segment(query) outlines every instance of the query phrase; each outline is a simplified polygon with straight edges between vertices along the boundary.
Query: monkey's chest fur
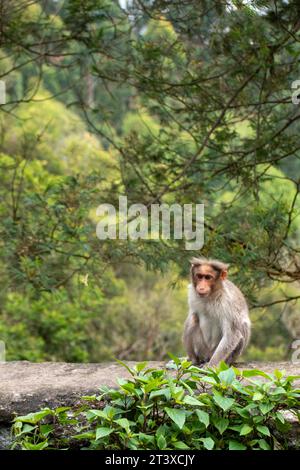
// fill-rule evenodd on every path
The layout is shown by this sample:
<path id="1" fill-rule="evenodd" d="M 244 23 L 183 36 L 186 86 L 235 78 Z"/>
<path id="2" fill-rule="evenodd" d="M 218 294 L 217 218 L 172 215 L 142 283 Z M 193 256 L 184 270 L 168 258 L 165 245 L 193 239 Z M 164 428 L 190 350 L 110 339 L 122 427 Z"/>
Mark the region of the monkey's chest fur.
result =
<path id="1" fill-rule="evenodd" d="M 211 356 L 214 351 L 219 343 L 222 337 L 222 333 L 221 324 L 217 318 L 212 318 L 209 313 L 203 311 L 200 313 L 196 312 L 198 316 L 199 326 L 202 334 L 202 338 L 199 338 L 202 342 L 205 349 L 210 352 L 209 356 Z M 201 351 L 197 351 L 198 355 Z"/>

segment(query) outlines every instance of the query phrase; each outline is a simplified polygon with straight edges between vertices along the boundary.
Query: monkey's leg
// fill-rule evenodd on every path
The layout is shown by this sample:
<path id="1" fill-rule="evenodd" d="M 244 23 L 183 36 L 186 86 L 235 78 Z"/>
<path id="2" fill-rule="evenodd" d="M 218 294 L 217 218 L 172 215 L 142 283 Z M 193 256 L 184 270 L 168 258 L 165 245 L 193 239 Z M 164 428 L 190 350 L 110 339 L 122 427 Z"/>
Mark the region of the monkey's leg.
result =
<path id="1" fill-rule="evenodd" d="M 198 348 L 199 338 L 201 338 L 201 331 L 199 325 L 198 315 L 194 313 L 189 315 L 186 321 L 184 331 L 183 338 L 183 342 L 190 361 L 195 365 L 197 365 L 202 362 L 199 356 Z"/>
<path id="2" fill-rule="evenodd" d="M 228 365 L 229 365 L 233 364 L 242 353 L 244 349 L 244 342 L 245 341 L 241 340 L 236 348 L 228 357 L 225 361 Z"/>
<path id="3" fill-rule="evenodd" d="M 249 324 L 244 323 L 241 327 L 241 337 L 240 341 L 237 346 L 234 350 L 228 357 L 226 361 L 229 365 L 230 364 L 234 363 L 243 352 L 245 349 L 249 341 L 250 335 L 250 328 Z"/>

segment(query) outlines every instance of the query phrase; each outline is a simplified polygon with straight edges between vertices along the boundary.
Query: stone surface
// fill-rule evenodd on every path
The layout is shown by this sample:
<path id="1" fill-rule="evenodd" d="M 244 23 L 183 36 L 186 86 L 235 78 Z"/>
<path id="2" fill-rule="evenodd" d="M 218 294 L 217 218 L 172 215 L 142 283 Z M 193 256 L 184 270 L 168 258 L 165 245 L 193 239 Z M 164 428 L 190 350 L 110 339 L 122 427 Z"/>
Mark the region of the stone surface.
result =
<path id="1" fill-rule="evenodd" d="M 43 363 L 33 363 L 26 361 L 0 363 L 0 422 L 8 422 L 16 415 L 20 415 L 37 410 L 45 406 L 54 407 L 65 405 L 70 405 L 76 402 L 80 396 L 97 393 L 101 385 L 116 386 L 118 377 L 128 377 L 128 373 L 125 368 L 116 363 L 92 363 L 88 364 L 74 363 L 57 363 L 53 362 Z M 260 362 L 237 364 L 240 369 L 258 368 L 270 373 L 276 369 L 285 370 L 287 375 L 300 375 L 300 364 L 294 364 L 287 362 L 274 363 Z M 166 363 L 160 362 L 149 362 L 148 367 L 163 368 Z M 130 367 L 134 366 L 136 362 L 126 362 Z"/>
<path id="2" fill-rule="evenodd" d="M 116 386 L 118 377 L 126 377 L 129 375 L 126 369 L 116 363 L 103 363 L 99 364 L 95 363 L 86 364 L 78 363 L 58 363 L 54 362 L 40 363 L 33 363 L 26 361 L 18 361 L 16 362 L 9 362 L 0 364 L 0 422 L 6 422 L 12 419 L 16 415 L 24 414 L 46 406 L 53 407 L 65 405 L 70 405 L 77 401 L 80 396 L 97 393 L 101 385 Z M 162 367 L 163 363 L 154 362 L 149 362 L 149 367 Z M 133 366 L 135 363 L 128 362 L 128 365 Z"/>
<path id="3" fill-rule="evenodd" d="M 0 423 L 0 450 L 8 450 L 10 447 L 12 443 L 12 439 L 10 427 L 6 424 L 1 425 Z"/>

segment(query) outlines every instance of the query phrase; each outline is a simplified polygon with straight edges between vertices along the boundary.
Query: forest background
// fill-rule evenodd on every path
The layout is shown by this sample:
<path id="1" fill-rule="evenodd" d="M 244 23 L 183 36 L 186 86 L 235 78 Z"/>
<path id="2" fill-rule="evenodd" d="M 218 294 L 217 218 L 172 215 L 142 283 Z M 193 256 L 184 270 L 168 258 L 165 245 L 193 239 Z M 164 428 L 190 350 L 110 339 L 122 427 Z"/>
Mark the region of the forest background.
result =
<path id="1" fill-rule="evenodd" d="M 6 343 L 6 360 L 97 362 L 118 358 L 132 360 L 166 359 L 168 351 L 183 356 L 181 336 L 187 309 L 187 288 L 190 258 L 200 252 L 186 251 L 184 240 L 99 240 L 96 236 L 96 208 L 102 203 L 118 204 L 118 195 L 127 195 L 128 203 L 205 204 L 205 243 L 200 255 L 223 259 L 230 264 L 230 276 L 247 295 L 253 327 L 252 339 L 244 360 L 282 360 L 291 358 L 293 342 L 300 338 L 299 289 L 300 271 L 299 214 L 300 166 L 300 111 L 294 83 L 299 78 L 300 36 L 300 3 L 291 1 L 134 0 L 121 2 L 110 0 L 0 0 L 0 219 L 0 339 Z"/>

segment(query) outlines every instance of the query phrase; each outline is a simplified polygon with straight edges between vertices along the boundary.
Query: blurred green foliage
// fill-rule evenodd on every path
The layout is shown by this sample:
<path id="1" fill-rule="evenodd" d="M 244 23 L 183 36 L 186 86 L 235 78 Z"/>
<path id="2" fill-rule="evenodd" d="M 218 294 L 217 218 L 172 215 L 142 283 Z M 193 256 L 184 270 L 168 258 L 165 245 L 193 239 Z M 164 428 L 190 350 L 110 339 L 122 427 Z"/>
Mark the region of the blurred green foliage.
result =
<path id="1" fill-rule="evenodd" d="M 124 10 L 113 0 L 24 1 L 14 0 L 5 5 L 1 19 L 0 80 L 6 80 L 6 104 L 0 104 L 0 338 L 6 342 L 8 359 L 87 361 L 101 361 L 117 356 L 124 359 L 165 359 L 167 351 L 182 354 L 181 331 L 186 312 L 186 288 L 190 257 L 197 253 L 186 251 L 184 240 L 97 240 L 96 231 L 96 207 L 104 201 L 117 206 L 119 195 L 126 195 L 129 203 L 205 203 L 205 244 L 200 254 L 222 259 L 231 264 L 230 275 L 246 294 L 252 309 L 253 337 L 245 358 L 273 360 L 291 357 L 290 344 L 300 333 L 297 300 L 299 296 L 299 129 L 297 108 L 291 101 L 291 82 L 297 78 L 299 53 L 298 28 L 293 24 L 300 8 L 293 2 L 277 1 L 277 10 L 254 1 L 228 8 L 218 1 L 208 9 L 206 0 L 179 3 L 170 1 L 130 2 Z"/>

